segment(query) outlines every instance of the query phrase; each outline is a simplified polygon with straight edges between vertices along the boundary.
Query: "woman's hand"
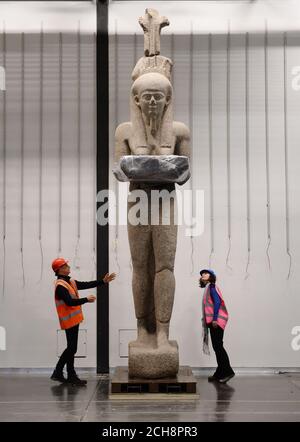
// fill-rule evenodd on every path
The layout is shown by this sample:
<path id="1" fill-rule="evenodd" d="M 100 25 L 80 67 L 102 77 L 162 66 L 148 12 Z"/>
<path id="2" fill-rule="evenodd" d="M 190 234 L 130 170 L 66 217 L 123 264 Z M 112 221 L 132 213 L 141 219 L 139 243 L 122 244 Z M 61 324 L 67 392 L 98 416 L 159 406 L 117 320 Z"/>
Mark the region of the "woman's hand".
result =
<path id="1" fill-rule="evenodd" d="M 212 321 L 212 325 L 215 329 L 216 327 L 217 329 L 218 325 L 217 321 Z"/>

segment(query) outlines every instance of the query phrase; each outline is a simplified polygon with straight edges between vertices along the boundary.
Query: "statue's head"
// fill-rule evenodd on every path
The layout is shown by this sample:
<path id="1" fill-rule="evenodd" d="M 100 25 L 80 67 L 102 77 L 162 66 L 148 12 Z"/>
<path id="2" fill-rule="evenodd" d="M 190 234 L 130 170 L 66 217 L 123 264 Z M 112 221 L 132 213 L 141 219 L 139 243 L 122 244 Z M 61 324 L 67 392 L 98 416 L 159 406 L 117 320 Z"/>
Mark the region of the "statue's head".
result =
<path id="1" fill-rule="evenodd" d="M 165 110 L 169 105 L 172 98 L 172 86 L 168 79 L 163 75 L 159 73 L 153 73 L 153 72 L 142 75 L 134 81 L 132 88 L 132 94 L 135 104 L 139 107 L 142 114 L 148 119 L 152 119 L 161 120 Z"/>
<path id="2" fill-rule="evenodd" d="M 131 89 L 131 121 L 133 129 L 133 135 L 132 144 L 138 149 L 143 149 L 149 145 L 149 134 L 156 138 L 161 147 L 170 147 L 172 143 L 173 131 L 173 123 L 172 100 L 173 91 L 171 83 L 163 74 L 156 72 L 148 72 L 139 76 L 134 82 Z"/>

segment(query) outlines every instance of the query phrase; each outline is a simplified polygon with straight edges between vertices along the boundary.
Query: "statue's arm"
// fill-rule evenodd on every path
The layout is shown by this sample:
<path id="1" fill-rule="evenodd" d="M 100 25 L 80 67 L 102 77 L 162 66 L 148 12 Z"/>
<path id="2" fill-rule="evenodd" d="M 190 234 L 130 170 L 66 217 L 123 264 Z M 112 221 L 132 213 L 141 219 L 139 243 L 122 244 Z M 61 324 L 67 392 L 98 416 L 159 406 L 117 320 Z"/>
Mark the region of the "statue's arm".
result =
<path id="1" fill-rule="evenodd" d="M 120 158 L 125 155 L 130 155 L 131 153 L 129 146 L 128 140 L 130 135 L 131 123 L 121 123 L 117 128 L 115 132 L 115 162 L 119 162 Z"/>
<path id="2" fill-rule="evenodd" d="M 174 127 L 176 138 L 175 149 L 174 154 L 177 155 L 190 157 L 190 132 L 188 128 L 184 123 L 178 122 L 174 122 Z"/>

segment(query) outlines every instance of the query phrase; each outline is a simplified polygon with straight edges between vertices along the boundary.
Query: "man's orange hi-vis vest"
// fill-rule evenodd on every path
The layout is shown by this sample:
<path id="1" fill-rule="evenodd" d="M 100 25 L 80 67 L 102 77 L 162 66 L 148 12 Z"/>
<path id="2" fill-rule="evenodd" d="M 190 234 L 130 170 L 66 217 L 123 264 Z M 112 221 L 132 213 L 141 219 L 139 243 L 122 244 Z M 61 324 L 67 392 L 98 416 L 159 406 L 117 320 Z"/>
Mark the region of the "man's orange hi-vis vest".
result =
<path id="1" fill-rule="evenodd" d="M 82 322 L 84 318 L 83 316 L 82 309 L 80 305 L 76 306 L 70 306 L 66 305 L 64 301 L 56 298 L 55 294 L 55 301 L 61 329 L 68 329 Z M 57 279 L 55 282 L 55 292 L 57 285 L 61 285 L 67 289 L 70 295 L 74 299 L 78 299 L 79 297 L 78 291 L 75 280 L 70 279 L 69 283 L 62 279 Z"/>

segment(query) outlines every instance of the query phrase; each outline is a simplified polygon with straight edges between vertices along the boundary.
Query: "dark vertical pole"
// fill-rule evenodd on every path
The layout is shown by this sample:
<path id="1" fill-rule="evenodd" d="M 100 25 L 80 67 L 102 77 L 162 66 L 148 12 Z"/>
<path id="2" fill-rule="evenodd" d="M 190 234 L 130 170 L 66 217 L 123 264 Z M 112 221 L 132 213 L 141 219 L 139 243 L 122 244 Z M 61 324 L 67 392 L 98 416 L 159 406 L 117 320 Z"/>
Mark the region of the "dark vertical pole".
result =
<path id="1" fill-rule="evenodd" d="M 109 123 L 108 119 L 109 105 L 108 62 L 108 0 L 97 0 L 97 46 L 96 53 L 97 61 L 96 65 L 97 73 L 97 193 L 102 190 L 108 189 L 109 183 L 109 178 L 108 174 L 109 168 Z M 97 289 L 97 373 L 109 373 L 109 319 L 108 284 Z M 108 254 L 109 234 L 108 225 L 102 226 L 97 223 L 97 279 L 103 278 L 109 267 Z"/>

